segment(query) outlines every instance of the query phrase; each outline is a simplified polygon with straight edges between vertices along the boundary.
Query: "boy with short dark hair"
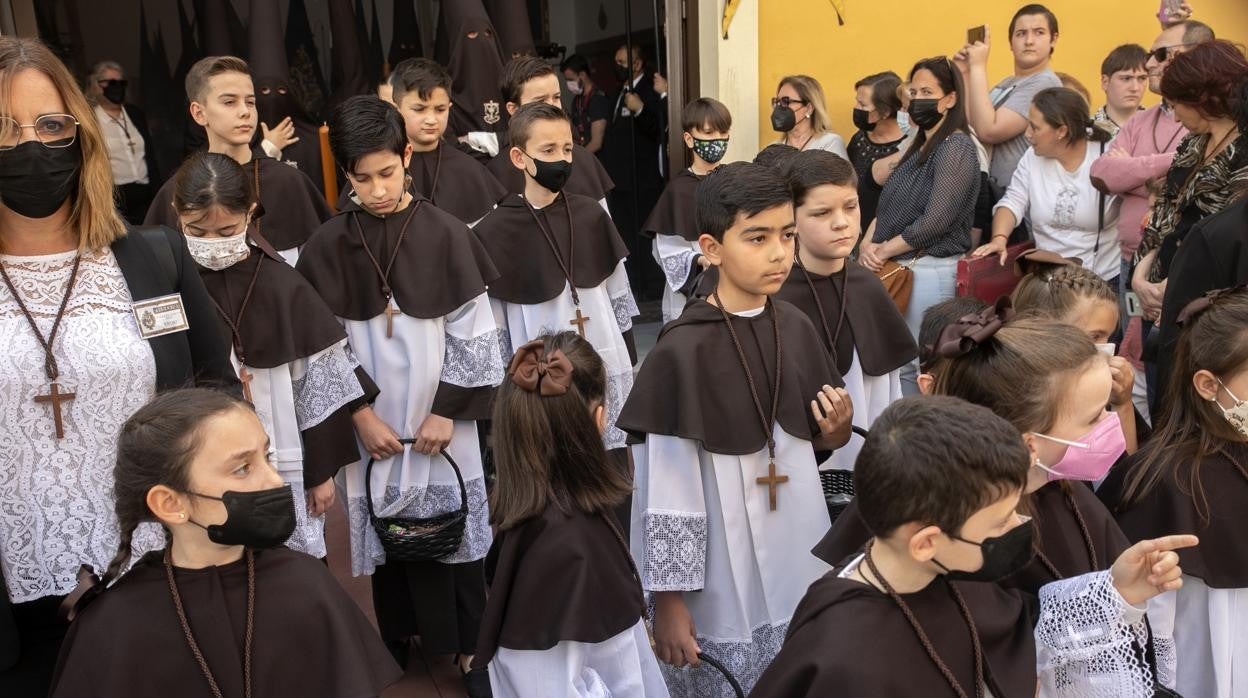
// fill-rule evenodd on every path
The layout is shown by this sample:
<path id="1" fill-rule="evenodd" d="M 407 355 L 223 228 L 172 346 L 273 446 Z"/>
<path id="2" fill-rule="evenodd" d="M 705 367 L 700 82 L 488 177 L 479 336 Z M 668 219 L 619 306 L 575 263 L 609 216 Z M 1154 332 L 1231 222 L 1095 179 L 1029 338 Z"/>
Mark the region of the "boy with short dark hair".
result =
<path id="1" fill-rule="evenodd" d="M 475 420 L 488 418 L 493 388 L 501 382 L 505 368 L 498 349 L 501 336 L 485 293 L 486 285 L 497 276 L 485 252 L 462 222 L 407 189 L 406 172 L 412 150 L 402 117 L 393 106 L 372 95 L 351 97 L 336 108 L 330 119 L 330 146 L 354 191 L 351 204 L 314 233 L 297 265 L 339 319 L 362 366 L 381 383 L 382 392 L 373 404 L 352 415 L 361 445 L 360 461 L 344 469 L 353 575 L 372 575 L 373 601 L 381 634 L 403 665 L 410 639 L 419 632 L 423 650 L 437 654 L 460 654 L 464 671 L 474 652 L 485 599 L 483 559 L 491 543 L 482 461 Z M 439 561 L 411 562 L 390 559 L 369 523 L 369 514 L 425 518 L 458 510 L 463 487 L 468 503 L 466 527 L 459 548 Z M 475 672 L 465 676 L 472 694 L 489 679 Z M 371 507 L 365 480 L 365 462 L 373 458 Z M 439 455 L 444 449 L 456 462 L 463 484 L 447 459 Z"/>
<path id="2" fill-rule="evenodd" d="M 985 408 L 955 398 L 918 396 L 894 402 L 876 421 L 854 467 L 856 498 L 861 518 L 875 534 L 864 551 L 811 585 L 795 614 L 783 648 L 751 694 L 762 698 L 840 695 L 960 695 L 1027 696 L 1038 695 L 1153 695 L 1152 673 L 1142 666 L 1132 646 L 1147 639 L 1143 604 L 1152 597 L 1181 585 L 1176 549 L 1197 544 L 1194 536 L 1173 536 L 1141 542 L 1123 553 L 1110 569 L 1052 583 L 1042 588 L 1036 622 L 1019 596 L 991 582 L 1026 566 L 1033 556 L 1033 525 L 1016 511 L 1031 463 L 1028 449 L 1012 425 Z"/>
<path id="3" fill-rule="evenodd" d="M 1143 47 L 1136 44 L 1125 44 L 1115 48 L 1106 56 L 1101 66 L 1101 86 L 1106 96 L 1106 103 L 1092 116 L 1095 124 L 1115 137 L 1122 126 L 1139 111 L 1143 110 L 1142 99 L 1147 89 L 1149 74 L 1145 66 L 1149 54 Z"/>
<path id="4" fill-rule="evenodd" d="M 806 150 L 791 157 L 782 171 L 792 189 L 799 245 L 793 269 L 775 298 L 790 302 L 810 318 L 838 370 L 855 407 L 855 425 L 869 430 L 876 417 L 902 394 L 900 369 L 916 357 L 916 345 L 904 319 L 877 276 L 850 258 L 862 232 L 860 198 L 855 170 L 848 160 L 825 150 Z M 821 465 L 839 470 L 851 470 L 862 441 L 853 440 Z"/>
<path id="5" fill-rule="evenodd" d="M 784 179 L 770 169 L 749 163 L 723 165 L 699 186 L 696 221 L 702 253 L 719 272 L 718 283 L 708 300 L 692 299 L 680 317 L 667 325 L 644 364 L 618 423 L 634 440 L 635 486 L 632 520 L 632 547 L 645 589 L 655 593 L 654 638 L 673 696 L 704 696 L 722 681 L 711 668 L 698 666 L 701 652 L 725 664 L 747 691 L 776 654 L 800 595 L 828 567 L 807 552 L 830 523 L 813 450 L 833 450 L 848 440 L 853 407 L 835 367 L 809 320 L 789 303 L 768 299 L 784 283 L 793 261 L 795 239 L 792 197 Z"/>
<path id="6" fill-rule="evenodd" d="M 393 70 L 387 81 L 391 89 L 391 101 L 403 116 L 408 140 L 412 147 L 412 157 L 408 167 L 412 187 L 431 203 L 470 225 L 476 224 L 507 192 L 476 159 L 444 140 L 451 108 L 451 77 L 442 66 L 431 60 L 423 58 L 404 59 Z M 345 206 L 348 193 L 344 191 L 339 207 Z"/>
<path id="7" fill-rule="evenodd" d="M 608 423 L 603 437 L 606 447 L 622 456 L 626 437 L 614 424 L 632 385 L 632 319 L 638 312 L 623 265 L 627 251 L 609 216 L 593 199 L 565 190 L 576 161 L 570 122 L 561 108 L 539 101 L 516 109 L 509 126 L 508 165 L 524 179 L 524 192 L 509 194 L 473 229 L 497 266 L 500 278 L 490 284 L 489 293 L 498 325 L 504 332 L 503 354 L 508 357 L 528 341 L 553 331 L 576 330 L 594 346 L 606 365 Z"/>
<path id="8" fill-rule="evenodd" d="M 561 93 L 558 78 L 554 68 L 544 60 L 530 56 L 521 56 L 511 60 L 504 66 L 499 86 L 507 114 L 513 117 L 521 106 L 539 102 L 561 108 Z M 606 196 L 615 186 L 610 177 L 597 158 L 583 147 L 574 142 L 572 154 L 574 164 L 566 184 L 566 193 L 588 196 L 606 209 Z M 509 147 L 500 147 L 496 144 L 497 155 L 488 162 L 487 168 L 507 190 L 520 195 L 525 190 L 526 180 L 511 163 Z"/>
<path id="9" fill-rule="evenodd" d="M 330 217 L 331 213 L 323 197 L 311 180 L 296 168 L 286 165 L 251 147 L 258 120 L 255 89 L 246 61 L 232 56 L 215 56 L 202 59 L 193 65 L 184 81 L 192 119 L 206 129 L 209 151 L 228 155 L 244 166 L 257 190 L 263 215 L 256 220 L 254 234 L 261 234 L 292 266 L 297 261 L 300 248 L 318 226 Z M 157 193 L 144 220 L 144 225 L 163 225 L 179 230 L 179 220 L 173 205 L 174 181 L 172 176 Z"/>
<path id="10" fill-rule="evenodd" d="M 662 301 L 662 316 L 665 323 L 677 317 L 698 286 L 704 272 L 710 265 L 701 254 L 698 242 L 700 236 L 695 223 L 695 196 L 699 183 L 719 165 L 727 150 L 732 119 L 727 107 L 715 99 L 699 98 L 686 105 L 682 114 L 683 139 L 692 152 L 692 166 L 674 174 L 641 230 L 653 239 L 653 257 L 663 271 L 666 280 Z"/>
<path id="11" fill-rule="evenodd" d="M 941 334 L 946 326 L 954 324 L 963 317 L 977 314 L 989 305 L 972 296 L 949 298 L 928 308 L 923 313 L 918 340 L 919 375 L 915 378 L 920 391 L 923 395 L 931 395 L 940 372 L 947 361 L 938 355 L 936 345 Z"/>

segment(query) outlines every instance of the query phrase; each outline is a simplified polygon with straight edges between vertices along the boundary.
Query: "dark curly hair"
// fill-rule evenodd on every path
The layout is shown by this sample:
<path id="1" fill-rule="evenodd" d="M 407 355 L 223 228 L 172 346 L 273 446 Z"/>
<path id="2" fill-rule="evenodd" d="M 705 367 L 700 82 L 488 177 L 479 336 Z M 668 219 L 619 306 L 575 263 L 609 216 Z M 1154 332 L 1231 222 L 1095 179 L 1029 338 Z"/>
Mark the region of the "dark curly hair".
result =
<path id="1" fill-rule="evenodd" d="M 1248 120 L 1248 64 L 1241 46 L 1225 40 L 1212 40 L 1195 46 L 1174 58 L 1163 75 L 1160 87 L 1162 96 L 1169 101 L 1192 106 L 1209 118 L 1231 118 L 1243 123 Z"/>

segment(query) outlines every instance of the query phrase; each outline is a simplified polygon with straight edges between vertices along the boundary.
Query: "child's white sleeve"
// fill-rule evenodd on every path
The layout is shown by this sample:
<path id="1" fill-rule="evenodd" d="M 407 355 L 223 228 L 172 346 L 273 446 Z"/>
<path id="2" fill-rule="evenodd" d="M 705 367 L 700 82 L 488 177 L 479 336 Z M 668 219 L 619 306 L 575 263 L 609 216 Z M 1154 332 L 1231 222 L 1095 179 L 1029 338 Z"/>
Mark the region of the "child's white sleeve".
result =
<path id="1" fill-rule="evenodd" d="M 1148 603 L 1148 615 L 1157 666 L 1157 680 L 1165 686 L 1172 689 L 1176 688 L 1177 668 L 1177 657 L 1174 640 L 1174 625 L 1179 591 L 1170 591 L 1153 598 Z"/>
<path id="2" fill-rule="evenodd" d="M 681 293 L 685 286 L 692 271 L 694 262 L 698 254 L 690 243 L 682 237 L 674 235 L 657 234 L 654 241 L 654 257 L 663 270 L 669 288 L 672 292 Z"/>
<path id="3" fill-rule="evenodd" d="M 1047 584 L 1040 591 L 1040 614 L 1035 630 L 1039 695 L 1046 698 L 1096 696 L 1153 696 L 1153 675 L 1144 660 L 1143 649 L 1149 636 L 1144 622 L 1145 609 L 1129 605 L 1115 589 L 1108 571 L 1087 574 Z"/>
<path id="4" fill-rule="evenodd" d="M 632 318 L 640 314 L 629 284 L 625 263 L 622 259 L 612 274 L 606 279 L 605 283 L 617 324 L 621 333 L 631 330 L 633 326 Z"/>
<path id="5" fill-rule="evenodd" d="M 631 530 L 632 550 L 641 574 L 645 591 L 694 591 L 704 588 L 707 546 L 707 515 L 703 491 L 698 442 L 673 436 L 648 434 L 644 442 L 632 446 L 635 471 Z"/>

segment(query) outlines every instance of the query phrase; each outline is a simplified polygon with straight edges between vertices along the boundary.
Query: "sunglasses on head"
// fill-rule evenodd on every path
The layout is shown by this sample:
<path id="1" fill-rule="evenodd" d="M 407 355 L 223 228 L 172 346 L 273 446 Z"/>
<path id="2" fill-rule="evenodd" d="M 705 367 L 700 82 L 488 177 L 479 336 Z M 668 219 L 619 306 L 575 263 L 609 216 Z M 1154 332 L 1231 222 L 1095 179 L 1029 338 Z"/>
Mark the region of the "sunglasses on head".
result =
<path id="1" fill-rule="evenodd" d="M 781 106 L 787 108 L 794 104 L 803 105 L 807 103 L 805 100 L 795 98 L 791 98 L 787 96 L 780 97 L 772 98 L 771 103 L 772 107 Z"/>
<path id="2" fill-rule="evenodd" d="M 1168 46 L 1160 47 L 1151 51 L 1149 55 L 1158 63 L 1162 63 L 1166 61 L 1168 57 L 1172 57 L 1171 52 L 1175 50 L 1175 49 L 1186 48 L 1187 44 L 1180 44 Z M 1173 55 L 1177 55 L 1176 51 Z"/>

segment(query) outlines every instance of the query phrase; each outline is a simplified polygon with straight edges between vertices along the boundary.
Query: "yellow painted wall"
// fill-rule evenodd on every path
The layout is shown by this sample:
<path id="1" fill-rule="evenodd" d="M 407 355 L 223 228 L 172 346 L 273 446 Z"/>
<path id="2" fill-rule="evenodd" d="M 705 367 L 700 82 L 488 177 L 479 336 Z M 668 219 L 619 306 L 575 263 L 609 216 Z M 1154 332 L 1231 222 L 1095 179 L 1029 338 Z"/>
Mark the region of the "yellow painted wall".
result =
<path id="1" fill-rule="evenodd" d="M 848 141 L 852 133 L 853 83 L 866 75 L 890 69 L 905 78 L 914 61 L 941 54 L 951 55 L 964 44 L 967 28 L 988 23 L 994 37 L 989 66 L 990 80 L 994 83 L 1012 72 L 1012 58 L 1005 36 L 1012 13 L 1026 2 L 1019 0 L 846 0 L 845 26 L 838 26 L 830 0 L 741 0 L 759 4 L 759 82 L 760 145 L 772 142 L 776 137 L 769 124 L 770 102 L 780 78 L 789 73 L 807 73 L 822 83 L 835 130 Z M 1103 103 L 1098 67 L 1106 54 L 1117 45 L 1134 42 L 1148 48 L 1159 32 L 1156 0 L 1048 0 L 1045 4 L 1058 16 L 1060 33 L 1052 69 L 1074 75 L 1092 92 L 1094 110 Z M 1194 18 L 1210 24 L 1219 37 L 1248 44 L 1248 0 L 1189 0 L 1195 11 Z M 1157 99 L 1149 94 L 1146 105 Z"/>

